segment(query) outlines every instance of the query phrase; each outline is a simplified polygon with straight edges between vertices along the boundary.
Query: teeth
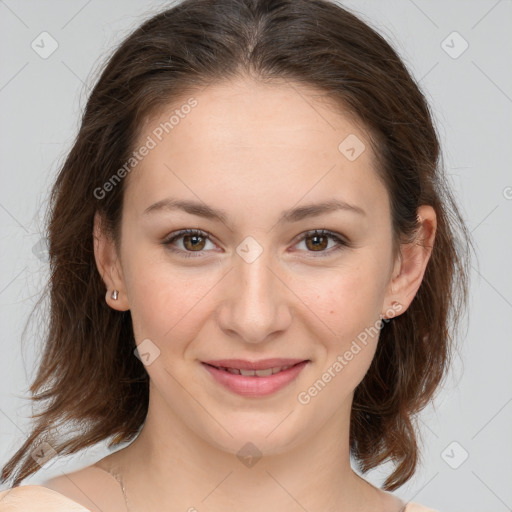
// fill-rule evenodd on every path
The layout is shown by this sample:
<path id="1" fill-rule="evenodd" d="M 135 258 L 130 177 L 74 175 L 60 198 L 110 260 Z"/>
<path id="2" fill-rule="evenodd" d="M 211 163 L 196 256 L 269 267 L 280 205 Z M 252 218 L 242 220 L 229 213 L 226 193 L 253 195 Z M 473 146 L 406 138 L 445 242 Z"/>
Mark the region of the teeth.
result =
<path id="1" fill-rule="evenodd" d="M 258 370 L 250 370 L 220 367 L 218 368 L 227 372 L 244 376 L 249 376 L 266 377 L 280 372 L 289 369 L 292 365 L 288 365 L 281 367 L 275 367 L 266 369 Z"/>
<path id="2" fill-rule="evenodd" d="M 272 368 L 267 368 L 269 369 L 260 370 L 256 370 L 255 372 L 256 376 L 260 377 L 264 377 L 272 375 Z"/>

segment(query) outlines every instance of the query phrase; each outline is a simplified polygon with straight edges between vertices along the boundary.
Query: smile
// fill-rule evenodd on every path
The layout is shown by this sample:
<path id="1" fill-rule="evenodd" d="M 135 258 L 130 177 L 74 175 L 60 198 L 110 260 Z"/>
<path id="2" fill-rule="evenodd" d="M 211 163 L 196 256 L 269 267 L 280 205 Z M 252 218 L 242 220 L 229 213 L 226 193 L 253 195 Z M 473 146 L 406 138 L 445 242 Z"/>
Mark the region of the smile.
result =
<path id="1" fill-rule="evenodd" d="M 214 381 L 229 391 L 238 395 L 256 398 L 270 395 L 284 388 L 293 382 L 311 361 L 307 360 L 302 360 L 294 364 L 290 364 L 257 369 L 251 369 L 221 366 L 216 366 L 209 363 L 202 362 L 201 364 L 207 371 Z"/>
<path id="2" fill-rule="evenodd" d="M 247 370 L 235 368 L 221 367 L 216 367 L 217 369 L 222 370 L 228 372 L 232 374 L 236 374 L 246 376 L 266 377 L 286 370 L 295 365 L 288 365 L 281 367 L 275 367 L 266 369 L 258 370 Z"/>

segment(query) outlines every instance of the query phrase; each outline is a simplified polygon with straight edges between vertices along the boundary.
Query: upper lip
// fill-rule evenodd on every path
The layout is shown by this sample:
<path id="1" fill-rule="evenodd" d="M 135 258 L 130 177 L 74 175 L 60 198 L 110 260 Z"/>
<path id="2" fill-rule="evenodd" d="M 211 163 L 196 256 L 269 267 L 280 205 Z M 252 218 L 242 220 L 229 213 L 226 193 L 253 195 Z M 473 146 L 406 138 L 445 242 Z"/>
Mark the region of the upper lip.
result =
<path id="1" fill-rule="evenodd" d="M 275 358 L 253 361 L 238 359 L 231 359 L 215 360 L 203 361 L 203 363 L 218 367 L 230 368 L 246 370 L 261 370 L 278 367 L 290 366 L 309 360 L 303 359 Z"/>

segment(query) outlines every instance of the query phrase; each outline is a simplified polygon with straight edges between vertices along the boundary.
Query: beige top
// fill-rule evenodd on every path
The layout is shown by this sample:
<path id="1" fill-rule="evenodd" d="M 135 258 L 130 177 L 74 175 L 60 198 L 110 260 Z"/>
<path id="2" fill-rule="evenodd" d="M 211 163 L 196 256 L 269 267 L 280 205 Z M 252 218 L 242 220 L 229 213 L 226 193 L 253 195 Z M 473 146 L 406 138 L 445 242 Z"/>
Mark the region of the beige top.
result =
<path id="1" fill-rule="evenodd" d="M 23 485 L 0 492 L 0 512 L 91 512 L 90 510 L 58 492 L 40 485 Z M 409 502 L 403 512 L 437 512 L 431 509 L 415 503 Z"/>

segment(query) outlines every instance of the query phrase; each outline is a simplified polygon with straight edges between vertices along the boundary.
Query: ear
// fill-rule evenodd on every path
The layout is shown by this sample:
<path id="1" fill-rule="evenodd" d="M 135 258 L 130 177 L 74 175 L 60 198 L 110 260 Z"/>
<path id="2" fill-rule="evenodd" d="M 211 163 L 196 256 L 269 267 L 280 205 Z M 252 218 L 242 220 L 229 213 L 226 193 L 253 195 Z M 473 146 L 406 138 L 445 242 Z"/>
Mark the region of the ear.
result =
<path id="1" fill-rule="evenodd" d="M 99 212 L 95 213 L 93 232 L 94 250 L 95 259 L 98 270 L 107 289 L 105 298 L 108 305 L 112 308 L 119 311 L 125 311 L 129 309 L 129 305 L 121 265 L 114 242 L 106 232 L 103 220 Z M 118 297 L 116 301 L 111 297 L 113 290 L 118 290 Z"/>
<path id="2" fill-rule="evenodd" d="M 400 252 L 395 263 L 384 305 L 396 311 L 393 317 L 403 313 L 408 309 L 422 282 L 425 271 L 432 252 L 437 226 L 435 210 L 430 206 L 424 205 L 418 208 L 418 217 L 419 227 L 415 239 L 410 243 L 401 245 Z M 395 306 L 397 302 L 399 307 Z"/>

